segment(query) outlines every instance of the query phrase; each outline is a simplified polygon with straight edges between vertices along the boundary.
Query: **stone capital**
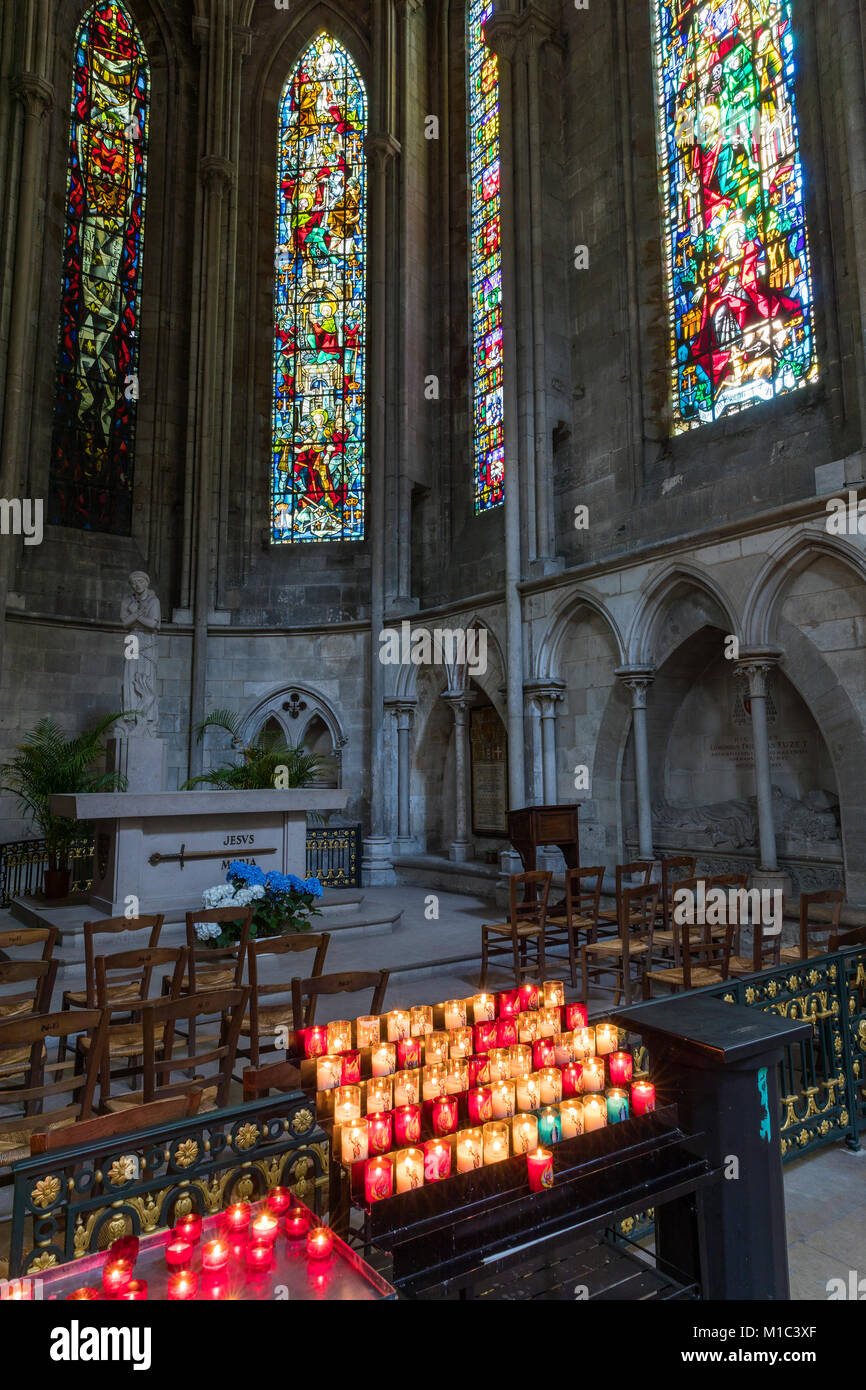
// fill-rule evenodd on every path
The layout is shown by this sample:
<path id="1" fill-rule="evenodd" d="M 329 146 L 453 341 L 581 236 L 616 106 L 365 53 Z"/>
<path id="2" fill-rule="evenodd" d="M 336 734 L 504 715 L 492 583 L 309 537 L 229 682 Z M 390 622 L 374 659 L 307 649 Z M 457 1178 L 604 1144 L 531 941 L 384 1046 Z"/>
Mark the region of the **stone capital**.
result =
<path id="1" fill-rule="evenodd" d="M 778 665 L 783 655 L 780 650 L 768 648 L 742 652 L 735 665 L 735 671 L 737 676 L 748 681 L 750 698 L 765 698 L 767 694 L 767 682 L 770 674 Z"/>
<path id="2" fill-rule="evenodd" d="M 202 183 L 206 190 L 223 192 L 230 188 L 234 182 L 235 170 L 233 163 L 221 155 L 204 155 L 199 162 L 199 175 Z"/>
<path id="3" fill-rule="evenodd" d="M 399 731 L 408 731 L 411 727 L 418 701 L 395 697 L 384 700 L 384 705 L 395 717 Z"/>
<path id="4" fill-rule="evenodd" d="M 521 26 L 519 18 L 512 14 L 496 10 L 484 26 L 484 34 L 487 46 L 501 61 L 512 62 L 520 44 Z"/>
<path id="5" fill-rule="evenodd" d="M 620 668 L 615 671 L 617 679 L 632 693 L 632 709 L 646 709 L 649 689 L 655 678 L 655 670 L 650 667 L 633 666 Z"/>
<path id="6" fill-rule="evenodd" d="M 563 682 L 554 680 L 532 682 L 524 686 L 524 693 L 528 704 L 535 702 L 543 718 L 555 717 L 557 704 L 563 701 L 565 697 L 565 686 Z"/>
<path id="7" fill-rule="evenodd" d="M 441 693 L 440 698 L 450 706 L 455 720 L 455 724 L 459 727 L 464 725 L 469 708 L 474 704 L 475 698 L 473 692 L 466 690 L 455 691 L 447 690 Z"/>
<path id="8" fill-rule="evenodd" d="M 391 133 L 375 133 L 369 135 L 365 142 L 365 151 L 375 173 L 380 175 L 386 172 L 390 163 L 401 151 L 401 144 Z"/>
<path id="9" fill-rule="evenodd" d="M 54 86 L 36 72 L 22 72 L 15 80 L 13 86 L 14 93 L 24 107 L 28 116 L 40 119 L 52 108 L 54 101 Z"/>

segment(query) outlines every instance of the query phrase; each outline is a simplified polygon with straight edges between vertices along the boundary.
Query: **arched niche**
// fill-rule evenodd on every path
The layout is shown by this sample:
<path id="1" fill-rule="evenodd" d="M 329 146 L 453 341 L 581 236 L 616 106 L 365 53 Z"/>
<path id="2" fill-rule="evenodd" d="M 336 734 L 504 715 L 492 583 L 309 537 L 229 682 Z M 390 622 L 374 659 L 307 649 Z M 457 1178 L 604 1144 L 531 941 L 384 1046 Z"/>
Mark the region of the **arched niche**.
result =
<path id="1" fill-rule="evenodd" d="M 324 776 L 318 785 L 342 787 L 342 751 L 348 741 L 336 710 L 320 693 L 311 687 L 296 683 L 283 686 L 258 701 L 245 713 L 242 725 L 242 736 L 250 740 L 265 731 L 277 735 L 293 746 L 303 746 L 332 760 L 333 772 Z"/>

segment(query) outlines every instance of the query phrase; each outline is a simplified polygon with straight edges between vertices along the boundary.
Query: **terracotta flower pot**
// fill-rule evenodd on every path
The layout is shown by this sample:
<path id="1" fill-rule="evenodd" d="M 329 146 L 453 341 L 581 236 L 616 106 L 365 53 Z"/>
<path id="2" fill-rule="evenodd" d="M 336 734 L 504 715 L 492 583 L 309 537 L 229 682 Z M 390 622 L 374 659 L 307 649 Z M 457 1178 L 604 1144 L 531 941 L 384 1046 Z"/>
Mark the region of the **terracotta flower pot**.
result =
<path id="1" fill-rule="evenodd" d="M 44 876 L 44 892 L 46 899 L 56 900 L 68 897 L 70 890 L 71 872 L 68 868 L 63 870 L 46 870 Z"/>

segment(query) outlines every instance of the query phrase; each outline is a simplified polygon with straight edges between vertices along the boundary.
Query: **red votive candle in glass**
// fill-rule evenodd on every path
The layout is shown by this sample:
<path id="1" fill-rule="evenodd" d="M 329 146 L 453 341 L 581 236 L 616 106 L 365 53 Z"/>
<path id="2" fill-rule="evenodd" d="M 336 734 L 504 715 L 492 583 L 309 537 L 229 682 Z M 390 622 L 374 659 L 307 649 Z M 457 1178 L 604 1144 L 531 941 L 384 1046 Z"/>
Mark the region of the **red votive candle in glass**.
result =
<path id="1" fill-rule="evenodd" d="M 202 1276 L 200 1287 L 200 1298 L 209 1301 L 220 1301 L 228 1297 L 228 1280 L 222 1272 L 212 1273 L 205 1272 Z"/>
<path id="2" fill-rule="evenodd" d="M 288 1188 L 281 1187 L 274 1187 L 268 1191 L 266 1199 L 267 1210 L 277 1215 L 280 1215 L 289 1209 L 292 1204 L 292 1195 Z"/>
<path id="3" fill-rule="evenodd" d="M 553 1155 L 551 1151 L 538 1147 L 535 1151 L 527 1154 L 527 1167 L 530 1189 L 534 1192 L 538 1192 L 553 1186 Z"/>
<path id="4" fill-rule="evenodd" d="M 272 1245 L 276 1238 L 279 1227 L 278 1215 L 266 1210 L 261 1212 L 253 1219 L 251 1229 L 251 1238 L 255 1243 L 260 1244 Z"/>
<path id="5" fill-rule="evenodd" d="M 631 1082 L 633 1073 L 633 1062 L 630 1052 L 617 1051 L 611 1054 L 608 1059 L 610 1079 L 615 1086 L 622 1086 Z"/>
<path id="6" fill-rule="evenodd" d="M 109 1297 L 119 1297 L 124 1291 L 129 1283 L 132 1276 L 133 1268 L 132 1262 L 127 1260 L 109 1259 L 104 1266 L 102 1278 L 104 1293 Z"/>
<path id="7" fill-rule="evenodd" d="M 634 1082 L 631 1089 L 632 1108 L 634 1115 L 642 1115 L 655 1110 L 656 1101 L 655 1086 L 651 1083 L 643 1080 Z"/>
<path id="8" fill-rule="evenodd" d="M 488 1085 L 478 1087 L 468 1092 L 468 1110 L 469 1120 L 472 1125 L 477 1125 L 485 1123 L 493 1119 L 493 1098 L 492 1087 Z"/>
<path id="9" fill-rule="evenodd" d="M 565 1031 L 571 1031 L 578 1028 L 585 1028 L 587 1025 L 587 1008 L 583 1003 L 578 1002 L 564 1004 L 564 1019 Z"/>
<path id="10" fill-rule="evenodd" d="M 203 1244 L 201 1254 L 203 1271 L 212 1273 L 224 1270 L 228 1260 L 229 1246 L 226 1240 L 220 1239 L 215 1239 Z"/>
<path id="11" fill-rule="evenodd" d="M 438 1139 L 427 1140 L 424 1145 L 425 1159 L 425 1169 L 424 1176 L 427 1183 L 438 1181 L 450 1177 L 452 1155 L 450 1146 Z"/>
<path id="12" fill-rule="evenodd" d="M 102 1300 L 102 1295 L 98 1289 L 93 1286 L 83 1286 L 68 1295 L 66 1301 L 93 1301 Z"/>
<path id="13" fill-rule="evenodd" d="M 341 1054 L 341 1086 L 361 1084 L 361 1051 L 349 1051 Z"/>
<path id="14" fill-rule="evenodd" d="M 421 1107 L 417 1105 L 405 1105 L 393 1111 L 394 1142 L 401 1147 L 412 1147 L 419 1142 L 421 1134 Z"/>
<path id="15" fill-rule="evenodd" d="M 324 1226 L 319 1226 L 312 1229 L 307 1236 L 306 1245 L 307 1256 L 312 1260 L 321 1261 L 329 1259 L 333 1252 L 334 1237 L 332 1231 Z"/>
<path id="16" fill-rule="evenodd" d="M 139 1279 L 131 1279 L 125 1290 L 119 1297 L 121 1301 L 147 1301 L 147 1295 L 148 1286 L 147 1281 Z"/>
<path id="17" fill-rule="evenodd" d="M 168 1268 L 185 1268 L 191 1263 L 194 1252 L 194 1246 L 191 1241 L 180 1238 L 174 1238 L 165 1246 L 165 1260 Z"/>
<path id="18" fill-rule="evenodd" d="M 573 1062 L 561 1068 L 562 1086 L 562 1095 L 564 1099 L 578 1095 L 581 1090 L 581 1079 L 583 1067 L 581 1063 Z"/>
<path id="19" fill-rule="evenodd" d="M 503 1048 L 516 1045 L 518 1041 L 518 1030 L 517 1021 L 516 1017 L 502 1017 L 497 1022 L 497 1030 L 496 1047 Z"/>
<path id="20" fill-rule="evenodd" d="M 537 985 L 533 983 L 527 982 L 519 987 L 519 1011 L 524 1012 L 538 1009 L 539 1005 L 539 989 Z"/>
<path id="21" fill-rule="evenodd" d="M 393 1124 L 391 1112 L 369 1114 L 366 1118 L 369 1149 L 371 1156 L 388 1152 L 392 1145 Z"/>
<path id="22" fill-rule="evenodd" d="M 286 1235 L 290 1241 L 299 1241 L 305 1237 L 310 1227 L 310 1216 L 306 1209 L 299 1207 L 293 1207 L 286 1213 L 285 1224 Z"/>
<path id="23" fill-rule="evenodd" d="M 492 1077 L 489 1056 L 486 1052 L 482 1054 L 470 1056 L 468 1060 L 468 1083 L 470 1088 L 482 1086 L 490 1084 Z"/>
<path id="24" fill-rule="evenodd" d="M 303 1037 L 305 1054 L 307 1058 L 315 1058 L 327 1054 L 327 1028 L 323 1025 L 316 1025 L 303 1030 Z"/>
<path id="25" fill-rule="evenodd" d="M 365 1166 L 365 1200 L 370 1204 L 392 1196 L 394 1176 L 392 1161 L 388 1158 L 381 1155 L 376 1158 L 368 1160 Z"/>
<path id="26" fill-rule="evenodd" d="M 248 1232 L 251 1216 L 251 1206 L 245 1202 L 237 1202 L 226 1209 L 221 1215 L 221 1223 L 224 1233 L 232 1237 L 245 1236 Z"/>
<path id="27" fill-rule="evenodd" d="M 167 1298 L 171 1301 L 191 1301 L 195 1299 L 198 1288 L 198 1275 L 192 1270 L 181 1270 L 172 1275 L 168 1280 L 167 1291 Z"/>
<path id="28" fill-rule="evenodd" d="M 181 1218 L 174 1227 L 173 1234 L 175 1238 L 189 1241 L 195 1244 L 201 1239 L 202 1229 L 202 1219 L 200 1215 L 191 1213 Z"/>
<path id="29" fill-rule="evenodd" d="M 404 1070 L 418 1068 L 421 1064 L 421 1037 L 407 1037 L 397 1041 L 397 1060 L 399 1069 Z"/>
<path id="30" fill-rule="evenodd" d="M 250 1275 L 260 1275 L 269 1272 L 273 1263 L 273 1246 L 271 1242 L 252 1240 L 247 1246 L 245 1256 L 247 1270 Z"/>
<path id="31" fill-rule="evenodd" d="M 504 991 L 499 994 L 499 1018 L 515 1018 L 520 1010 L 520 998 L 518 989 L 510 991 Z"/>
<path id="32" fill-rule="evenodd" d="M 533 1054 L 533 1070 L 539 1070 L 556 1065 L 556 1051 L 553 1037 L 546 1037 L 537 1040 L 532 1044 Z"/>
<path id="33" fill-rule="evenodd" d="M 15 1279 L 11 1281 L 0 1281 L 0 1301 L 33 1301 L 33 1286 L 28 1277 L 21 1279 Z"/>
<path id="34" fill-rule="evenodd" d="M 456 1132 L 459 1124 L 459 1105 L 457 1095 L 447 1095 L 439 1097 L 432 1102 L 432 1127 L 434 1135 L 443 1136 Z"/>
<path id="35" fill-rule="evenodd" d="M 497 1046 L 498 1029 L 496 1021 L 485 1021 L 474 1024 L 474 1044 L 476 1053 L 486 1053 Z"/>

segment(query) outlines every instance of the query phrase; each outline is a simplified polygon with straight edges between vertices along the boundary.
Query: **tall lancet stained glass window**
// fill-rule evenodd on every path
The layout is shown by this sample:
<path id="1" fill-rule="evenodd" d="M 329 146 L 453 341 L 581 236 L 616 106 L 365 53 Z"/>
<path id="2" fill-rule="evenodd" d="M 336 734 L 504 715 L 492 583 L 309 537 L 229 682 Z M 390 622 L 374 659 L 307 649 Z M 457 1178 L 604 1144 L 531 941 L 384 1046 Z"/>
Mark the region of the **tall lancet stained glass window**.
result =
<path id="1" fill-rule="evenodd" d="M 484 25 L 493 13 L 493 0 L 469 0 L 468 19 L 470 179 L 471 186 L 470 237 L 473 369 L 473 429 L 475 513 L 481 513 L 501 504 L 504 499 L 504 457 L 502 367 L 502 271 L 500 241 L 500 180 L 499 91 L 497 58 L 485 43 Z"/>
<path id="2" fill-rule="evenodd" d="M 127 535 L 131 528 L 132 481 L 138 387 L 138 352 L 148 127 L 149 71 L 145 50 L 131 17 L 122 5 L 99 0 L 86 11 L 77 31 L 74 56 L 55 409 L 47 518 L 54 524 Z"/>
<path id="3" fill-rule="evenodd" d="M 791 0 L 654 0 L 660 111 L 659 139 L 664 188 L 675 433 L 680 433 L 777 397 L 818 379 L 811 276 L 795 93 L 796 52 Z"/>
<path id="4" fill-rule="evenodd" d="M 365 85 L 347 52 L 327 34 L 321 34 L 308 46 L 283 90 L 279 113 L 271 514 L 273 542 L 360 540 L 364 534 L 365 476 L 366 170 L 364 148 L 367 120 Z"/>

